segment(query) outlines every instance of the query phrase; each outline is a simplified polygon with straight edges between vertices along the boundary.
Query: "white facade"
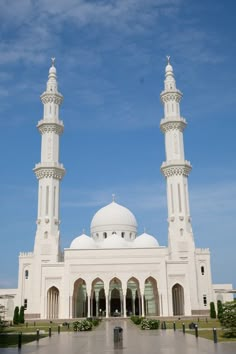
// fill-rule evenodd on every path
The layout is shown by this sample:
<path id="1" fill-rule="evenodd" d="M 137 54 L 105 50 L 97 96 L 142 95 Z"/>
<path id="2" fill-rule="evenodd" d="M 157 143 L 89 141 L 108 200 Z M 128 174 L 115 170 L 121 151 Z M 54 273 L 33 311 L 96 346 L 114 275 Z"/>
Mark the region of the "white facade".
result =
<path id="1" fill-rule="evenodd" d="M 147 234 L 137 235 L 137 221 L 131 211 L 113 201 L 95 214 L 91 222 L 90 236 L 83 234 L 72 241 L 70 247 L 60 251 L 60 225 L 59 206 L 60 182 L 65 172 L 63 165 L 59 161 L 59 138 L 63 130 L 63 123 L 59 118 L 59 109 L 63 99 L 57 88 L 56 69 L 52 60 L 46 90 L 41 96 L 44 109 L 44 116 L 37 126 L 42 137 L 41 148 L 41 162 L 35 166 L 34 171 L 38 180 L 38 204 L 37 227 L 33 253 L 21 253 L 19 257 L 19 270 L 18 289 L 10 289 L 5 292 L 14 296 L 10 307 L 25 305 L 25 318 L 61 318 L 65 319 L 103 315 L 107 317 L 115 315 L 127 316 L 133 314 L 145 316 L 184 316 L 208 314 L 210 301 L 224 300 L 232 300 L 232 295 L 224 291 L 232 289 L 232 285 L 228 284 L 214 286 L 212 282 L 209 249 L 195 248 L 191 222 L 188 189 L 188 176 L 191 170 L 191 164 L 185 160 L 183 133 L 187 123 L 180 113 L 180 101 L 183 94 L 177 89 L 172 67 L 168 59 L 165 74 L 164 90 L 161 94 L 161 100 L 164 106 L 164 117 L 161 121 L 160 127 L 165 137 L 166 161 L 161 165 L 161 170 L 166 179 L 168 212 L 168 247 L 162 247 L 154 237 Z M 12 316 L 10 309 L 5 317 Z M 0 296 L 5 291 L 0 290 Z"/>

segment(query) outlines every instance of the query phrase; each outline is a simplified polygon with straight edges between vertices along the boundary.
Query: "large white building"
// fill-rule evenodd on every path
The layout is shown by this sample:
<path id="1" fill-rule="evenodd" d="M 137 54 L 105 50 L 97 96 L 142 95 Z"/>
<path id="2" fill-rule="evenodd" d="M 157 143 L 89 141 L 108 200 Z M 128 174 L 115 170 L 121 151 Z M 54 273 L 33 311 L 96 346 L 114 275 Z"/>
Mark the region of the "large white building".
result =
<path id="1" fill-rule="evenodd" d="M 24 305 L 26 318 L 56 319 L 55 318 L 67 319 L 103 315 L 107 317 L 115 315 L 127 316 L 131 314 L 165 316 L 184 316 L 208 314 L 210 302 L 232 300 L 232 295 L 226 291 L 232 289 L 231 284 L 212 285 L 212 281 L 209 249 L 195 248 L 194 238 L 192 230 L 189 203 L 188 178 L 191 168 L 190 162 L 185 159 L 183 133 L 187 123 L 180 113 L 180 102 L 183 94 L 177 89 L 173 71 L 168 58 L 165 74 L 164 89 L 161 93 L 161 98 L 164 108 L 164 116 L 160 124 L 161 130 L 165 137 L 166 161 L 161 165 L 161 170 L 166 180 L 167 188 L 168 222 L 168 247 L 160 246 L 154 237 L 145 233 L 137 235 L 137 221 L 131 211 L 113 201 L 95 214 L 91 222 L 90 236 L 83 234 L 72 241 L 69 247 L 61 251 L 60 246 L 60 227 L 59 206 L 60 182 L 66 172 L 59 160 L 59 140 L 63 130 L 63 123 L 59 118 L 59 109 L 64 97 L 58 92 L 56 70 L 53 59 L 49 73 L 46 90 L 40 97 L 44 108 L 43 119 L 39 121 L 37 127 L 42 137 L 41 148 L 41 162 L 35 165 L 34 171 L 38 181 L 38 204 L 37 227 L 33 252 L 19 254 L 19 268 L 18 289 L 1 289 L 0 295 L 7 295 L 0 300 L 7 308 L 6 318 L 11 318 L 14 307 Z"/>

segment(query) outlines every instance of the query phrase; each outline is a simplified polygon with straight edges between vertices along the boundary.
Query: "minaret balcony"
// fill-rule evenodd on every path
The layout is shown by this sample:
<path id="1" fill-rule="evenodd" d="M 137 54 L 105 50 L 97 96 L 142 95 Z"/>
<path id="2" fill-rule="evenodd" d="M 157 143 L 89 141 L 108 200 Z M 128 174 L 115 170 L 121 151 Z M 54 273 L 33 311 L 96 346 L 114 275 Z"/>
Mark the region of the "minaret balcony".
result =
<path id="1" fill-rule="evenodd" d="M 165 90 L 161 92 L 160 97 L 163 104 L 170 101 L 175 101 L 179 103 L 183 95 L 181 91 L 177 89 L 173 89 L 172 91 L 171 89 L 167 91 Z"/>
<path id="2" fill-rule="evenodd" d="M 37 127 L 41 134 L 52 132 L 53 132 L 59 135 L 63 133 L 64 129 L 64 125 L 62 120 L 48 119 L 43 119 L 39 121 Z"/>
<path id="3" fill-rule="evenodd" d="M 63 96 L 58 92 L 56 93 L 45 91 L 40 97 L 43 104 L 52 103 L 60 105 L 63 101 Z"/>
<path id="4" fill-rule="evenodd" d="M 34 169 L 32 170 L 34 171 L 37 178 L 37 179 L 48 178 L 52 178 L 60 180 L 64 177 L 65 173 L 65 169 L 63 166 L 63 164 L 55 162 L 42 162 L 44 163 L 40 163 L 36 164 Z"/>
<path id="5" fill-rule="evenodd" d="M 192 167 L 189 161 L 185 160 L 184 161 L 178 160 L 169 160 L 171 161 L 163 162 L 161 166 L 161 170 L 162 174 L 166 177 L 174 176 L 178 176 L 182 175 L 186 177 L 188 177 L 192 169 Z"/>
<path id="6" fill-rule="evenodd" d="M 172 130 L 178 130 L 182 132 L 185 128 L 187 124 L 186 120 L 182 117 L 178 117 L 180 118 L 170 118 L 170 120 L 166 118 L 163 118 L 160 123 L 160 127 L 162 132 L 165 133 Z"/>

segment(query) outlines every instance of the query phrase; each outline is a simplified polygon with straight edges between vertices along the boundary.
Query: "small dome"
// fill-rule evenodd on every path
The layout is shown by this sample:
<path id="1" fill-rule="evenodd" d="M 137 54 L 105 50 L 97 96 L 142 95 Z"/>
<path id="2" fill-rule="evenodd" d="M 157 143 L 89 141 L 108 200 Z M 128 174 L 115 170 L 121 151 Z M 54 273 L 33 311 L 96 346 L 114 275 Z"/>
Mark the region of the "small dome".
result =
<path id="1" fill-rule="evenodd" d="M 173 72 L 173 68 L 172 65 L 168 64 L 167 65 L 165 69 L 166 74 L 168 72 Z"/>
<path id="2" fill-rule="evenodd" d="M 118 235 L 114 234 L 115 235 L 112 235 L 108 238 L 103 241 L 100 247 L 103 248 L 125 248 L 130 247 L 128 242 L 126 241 Z"/>
<path id="3" fill-rule="evenodd" d="M 96 245 L 93 239 L 90 237 L 84 234 L 82 234 L 74 239 L 71 243 L 70 248 L 75 249 L 92 249 L 96 248 Z"/>
<path id="4" fill-rule="evenodd" d="M 152 248 L 159 247 L 159 244 L 156 238 L 146 233 L 143 233 L 134 240 L 133 245 L 134 248 Z"/>
<path id="5" fill-rule="evenodd" d="M 113 201 L 113 202 L 102 208 L 95 214 L 92 220 L 91 225 L 91 233 L 97 230 L 99 231 L 102 230 L 106 231 L 107 230 L 115 231 L 120 230 L 126 230 L 132 228 L 134 232 L 136 232 L 137 226 L 136 218 L 135 217 L 130 210 L 120 205 Z"/>

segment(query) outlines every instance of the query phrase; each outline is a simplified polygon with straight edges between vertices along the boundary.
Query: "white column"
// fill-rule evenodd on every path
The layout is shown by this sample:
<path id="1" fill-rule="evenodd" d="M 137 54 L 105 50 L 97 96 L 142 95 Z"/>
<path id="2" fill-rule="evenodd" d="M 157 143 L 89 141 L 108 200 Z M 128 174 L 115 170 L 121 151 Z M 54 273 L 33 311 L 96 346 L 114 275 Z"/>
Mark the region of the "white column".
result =
<path id="1" fill-rule="evenodd" d="M 123 308 L 124 314 L 122 315 L 126 318 L 127 317 L 127 313 L 125 312 L 127 312 L 126 307 L 126 295 L 123 295 Z"/>
<path id="2" fill-rule="evenodd" d="M 87 317 L 91 317 L 91 297 L 92 296 L 88 295 L 88 299 L 87 303 L 88 301 L 87 306 L 88 306 L 87 311 Z"/>
<path id="3" fill-rule="evenodd" d="M 141 309 L 142 317 L 145 317 L 145 313 L 144 302 L 144 294 L 142 294 L 141 297 L 141 304 L 142 302 Z"/>

